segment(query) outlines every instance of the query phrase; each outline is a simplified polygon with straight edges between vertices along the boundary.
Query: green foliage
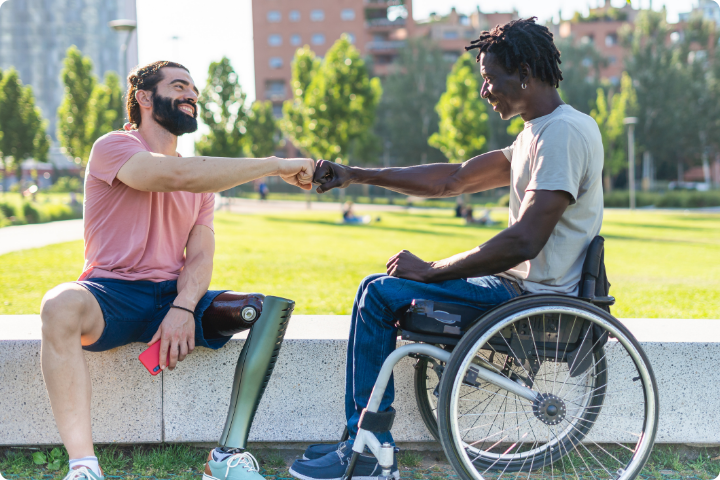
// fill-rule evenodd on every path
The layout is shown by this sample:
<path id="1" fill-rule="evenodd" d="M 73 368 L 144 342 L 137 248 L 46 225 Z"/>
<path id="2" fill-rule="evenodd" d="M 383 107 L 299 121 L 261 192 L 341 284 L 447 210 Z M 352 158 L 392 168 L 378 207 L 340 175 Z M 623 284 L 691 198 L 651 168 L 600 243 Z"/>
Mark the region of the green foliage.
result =
<path id="1" fill-rule="evenodd" d="M 21 225 L 31 223 L 40 223 L 78 218 L 82 218 L 81 197 L 74 208 L 67 204 L 68 195 L 56 195 L 50 196 L 43 194 L 38 194 L 37 201 L 31 201 L 24 199 L 18 195 L 5 194 L 0 197 L 0 218 L 5 219 L 0 222 L 1 226 L 14 225 Z"/>
<path id="2" fill-rule="evenodd" d="M 638 14 L 633 29 L 628 28 L 621 33 L 622 41 L 628 53 L 625 64 L 637 93 L 638 113 L 638 123 L 635 131 L 640 153 L 647 150 L 652 154 L 658 178 L 675 179 L 678 163 L 688 167 L 699 164 L 704 153 L 720 153 L 720 91 L 717 87 L 719 71 L 691 52 L 691 41 L 702 41 L 714 27 L 701 19 L 694 20 L 698 24 L 674 42 L 666 41 L 671 30 L 666 21 L 664 12 L 644 10 Z"/>
<path id="3" fill-rule="evenodd" d="M 53 448 L 50 452 L 44 453 L 39 451 L 32 453 L 33 463 L 37 465 L 46 465 L 48 470 L 52 471 L 59 470 L 66 460 L 67 456 L 64 450 L 60 450 L 59 448 Z"/>
<path id="4" fill-rule="evenodd" d="M 521 133 L 524 129 L 525 123 L 521 116 L 517 116 L 512 119 L 507 127 L 507 133 L 510 135 L 515 137 Z"/>
<path id="5" fill-rule="evenodd" d="M 313 140 L 305 126 L 307 122 L 306 115 L 305 98 L 308 88 L 319 69 L 321 61 L 316 57 L 314 52 L 306 45 L 296 51 L 291 67 L 292 78 L 290 83 L 292 98 L 283 103 L 283 117 L 279 123 L 281 130 L 287 138 L 291 140 L 293 144 L 307 155 L 309 155 L 307 147 Z"/>
<path id="6" fill-rule="evenodd" d="M 653 206 L 659 208 L 697 208 L 720 207 L 720 191 L 709 191 L 705 192 L 695 191 L 670 191 L 661 193 L 655 192 L 636 192 L 636 205 L 639 207 Z M 626 208 L 629 204 L 629 193 L 626 189 L 622 191 L 614 191 L 604 196 L 605 207 Z"/>
<path id="7" fill-rule="evenodd" d="M 592 43 L 585 44 L 579 43 L 574 38 L 556 39 L 555 43 L 561 54 L 563 79 L 560 84 L 560 93 L 563 101 L 579 111 L 588 114 L 595 106 L 596 95 L 597 89 L 603 86 L 600 77 L 600 70 L 606 66 L 608 61 L 601 54 Z"/>
<path id="8" fill-rule="evenodd" d="M 393 70 L 383 82 L 383 96 L 378 109 L 378 122 L 375 131 L 390 142 L 390 151 L 395 165 L 411 165 L 440 162 L 445 160 L 441 152 L 427 144 L 429 137 L 438 131 L 439 118 L 435 107 L 445 89 L 448 65 L 438 44 L 427 38 L 411 39 L 400 51 Z"/>
<path id="9" fill-rule="evenodd" d="M 74 45 L 68 49 L 61 75 L 64 87 L 64 95 L 58 111 L 58 126 L 57 135 L 64 152 L 78 164 L 86 165 L 93 142 L 89 140 L 87 133 L 89 128 L 88 123 L 90 118 L 91 106 L 90 98 L 98 82 L 92 72 L 93 66 L 89 57 L 83 57 L 81 52 Z"/>
<path id="10" fill-rule="evenodd" d="M 610 92 L 606 95 L 603 89 L 597 89 L 596 108 L 592 110 L 591 115 L 597 122 L 601 133 L 605 158 L 604 167 L 604 173 L 609 176 L 614 176 L 627 168 L 627 140 L 626 127 L 624 123 L 624 118 L 636 115 L 637 111 L 637 96 L 630 77 L 627 72 L 623 72 L 620 89 L 617 93 Z"/>
<path id="11" fill-rule="evenodd" d="M 383 91 L 379 79 L 370 79 L 367 68 L 358 51 L 344 34 L 330 49 L 316 71 L 314 56 L 305 51 L 294 63 L 292 84 L 295 88 L 293 100 L 287 101 L 285 108 L 288 114 L 283 128 L 302 150 L 315 157 L 348 163 L 354 146 L 359 142 L 370 143 L 369 130 L 375 121 L 375 112 Z M 310 83 L 306 88 L 304 83 L 311 78 Z"/>
<path id="12" fill-rule="evenodd" d="M 90 99 L 88 107 L 88 116 L 86 136 L 88 142 L 91 146 L 97 139 L 111 131 L 121 129 L 125 121 L 125 107 L 123 103 L 123 92 L 118 75 L 113 72 L 107 72 L 105 75 L 104 83 L 96 85 L 93 90 Z"/>
<path id="13" fill-rule="evenodd" d="M 14 167 L 17 171 L 16 176 L 20 177 L 21 164 L 26 158 L 31 157 L 40 162 L 46 162 L 48 158 L 49 140 L 46 132 L 47 124 L 43 119 L 39 110 L 35 105 L 34 95 L 30 86 L 23 86 L 17 73 L 13 68 L 2 75 L 0 82 L 0 157 L 3 167 L 6 171 Z"/>
<path id="14" fill-rule="evenodd" d="M 480 87 L 475 70 L 476 66 L 470 54 L 466 53 L 458 59 L 447 79 L 447 87 L 436 107 L 440 120 L 438 132 L 432 135 L 428 141 L 429 145 L 439 149 L 447 157 L 450 162 L 458 163 L 482 153 L 488 133 L 488 117 L 485 104 L 480 97 L 479 91 Z"/>
<path id="15" fill-rule="evenodd" d="M 244 139 L 244 143 L 246 154 L 251 157 L 258 158 L 262 158 L 272 156 L 278 144 L 279 130 L 273 111 L 272 103 L 268 101 L 257 101 L 252 104 L 247 116 L 246 133 Z"/>
<path id="16" fill-rule="evenodd" d="M 76 193 L 83 193 L 83 186 L 82 182 L 79 178 L 75 177 L 66 176 L 62 176 L 57 179 L 47 190 L 48 192 L 63 193 L 75 192 Z"/>
<path id="17" fill-rule="evenodd" d="M 200 113 L 202 121 L 208 126 L 210 132 L 202 137 L 194 146 L 199 155 L 226 157 L 241 157 L 243 150 L 243 138 L 246 132 L 247 113 L 244 105 L 246 96 L 241 87 L 238 76 L 227 57 L 223 57 L 219 62 L 212 62 L 209 67 L 207 83 L 201 94 L 198 102 L 201 108 Z"/>
<path id="18" fill-rule="evenodd" d="M 580 23 L 602 21 L 627 21 L 627 13 L 619 8 L 609 8 L 600 13 L 596 12 L 591 12 L 586 16 L 579 12 L 575 12 L 571 21 L 575 23 Z"/>

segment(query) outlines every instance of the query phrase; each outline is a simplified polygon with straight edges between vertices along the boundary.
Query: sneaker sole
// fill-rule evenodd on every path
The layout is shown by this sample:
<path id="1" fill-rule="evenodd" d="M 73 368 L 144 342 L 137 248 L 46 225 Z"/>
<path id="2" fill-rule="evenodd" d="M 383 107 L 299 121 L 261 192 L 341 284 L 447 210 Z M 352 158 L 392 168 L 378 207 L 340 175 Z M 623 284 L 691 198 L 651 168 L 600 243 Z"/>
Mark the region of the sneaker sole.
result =
<path id="1" fill-rule="evenodd" d="M 342 476 L 334 478 L 330 478 L 320 479 L 300 474 L 290 468 L 289 473 L 293 476 L 301 480 L 342 480 Z M 351 480 L 377 480 L 378 475 L 370 476 L 361 476 L 353 475 Z M 391 477 L 395 480 L 400 480 L 399 470 L 391 473 Z"/>
<path id="2" fill-rule="evenodd" d="M 205 480 L 220 480 L 215 477 L 208 475 L 204 473 L 202 479 Z"/>

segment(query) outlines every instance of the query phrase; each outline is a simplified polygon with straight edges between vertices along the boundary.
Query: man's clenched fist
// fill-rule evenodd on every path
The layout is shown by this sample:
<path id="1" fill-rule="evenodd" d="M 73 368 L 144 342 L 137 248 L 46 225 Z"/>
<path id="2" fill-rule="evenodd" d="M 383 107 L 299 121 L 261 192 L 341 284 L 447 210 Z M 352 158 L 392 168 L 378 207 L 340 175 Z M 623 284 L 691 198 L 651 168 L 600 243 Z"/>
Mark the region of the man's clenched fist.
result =
<path id="1" fill-rule="evenodd" d="M 291 159 L 278 159 L 278 170 L 277 175 L 289 184 L 294 185 L 306 190 L 311 190 L 313 177 L 315 169 L 315 161 L 311 159 L 301 158 L 293 158 Z"/>
<path id="2" fill-rule="evenodd" d="M 316 166 L 313 179 L 313 183 L 317 185 L 316 193 L 323 193 L 335 188 L 345 188 L 352 183 L 352 173 L 350 167 L 345 166 L 326 160 L 318 160 Z"/>

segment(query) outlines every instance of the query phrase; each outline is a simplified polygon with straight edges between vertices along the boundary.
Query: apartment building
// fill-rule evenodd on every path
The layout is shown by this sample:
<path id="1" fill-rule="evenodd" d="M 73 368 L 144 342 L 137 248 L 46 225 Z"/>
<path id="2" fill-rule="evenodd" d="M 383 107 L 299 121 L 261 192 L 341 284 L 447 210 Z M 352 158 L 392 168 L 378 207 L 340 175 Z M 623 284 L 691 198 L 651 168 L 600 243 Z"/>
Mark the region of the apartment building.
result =
<path id="1" fill-rule="evenodd" d="M 587 18 L 577 14 L 571 20 L 561 22 L 557 31 L 562 39 L 570 37 L 576 42 L 593 45 L 607 60 L 608 64 L 600 71 L 600 76 L 614 84 L 618 83 L 624 69 L 623 60 L 625 52 L 619 41 L 619 32 L 623 26 L 634 22 L 639 10 L 633 8 L 629 3 L 620 8 L 615 8 L 610 5 L 610 0 L 606 0 L 602 7 L 591 9 Z"/>
<path id="2" fill-rule="evenodd" d="M 412 29 L 412 14 L 410 1 L 406 7 L 401 0 L 308 0 L 301 2 L 289 0 L 253 0 L 253 21 L 256 99 L 273 101 L 276 116 L 281 115 L 282 101 L 290 98 L 289 85 L 291 77 L 291 65 L 296 49 L 308 44 L 321 58 L 341 35 L 347 34 L 352 42 L 363 54 L 372 56 L 375 73 L 381 76 Z"/>

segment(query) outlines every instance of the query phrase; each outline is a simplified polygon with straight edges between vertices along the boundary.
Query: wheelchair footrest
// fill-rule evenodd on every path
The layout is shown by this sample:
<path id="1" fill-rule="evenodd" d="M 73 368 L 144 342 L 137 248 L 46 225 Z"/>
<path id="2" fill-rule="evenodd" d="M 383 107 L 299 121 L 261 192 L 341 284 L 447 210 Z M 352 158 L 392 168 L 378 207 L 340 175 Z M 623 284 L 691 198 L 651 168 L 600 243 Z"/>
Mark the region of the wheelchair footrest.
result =
<path id="1" fill-rule="evenodd" d="M 394 408 L 391 407 L 387 412 L 376 412 L 374 413 L 367 410 L 367 408 L 363 409 L 361 416 L 359 420 L 358 427 L 370 432 L 377 433 L 385 432 L 391 430 L 393 425 L 396 412 Z"/>

